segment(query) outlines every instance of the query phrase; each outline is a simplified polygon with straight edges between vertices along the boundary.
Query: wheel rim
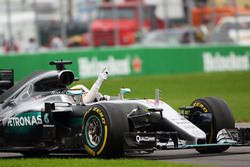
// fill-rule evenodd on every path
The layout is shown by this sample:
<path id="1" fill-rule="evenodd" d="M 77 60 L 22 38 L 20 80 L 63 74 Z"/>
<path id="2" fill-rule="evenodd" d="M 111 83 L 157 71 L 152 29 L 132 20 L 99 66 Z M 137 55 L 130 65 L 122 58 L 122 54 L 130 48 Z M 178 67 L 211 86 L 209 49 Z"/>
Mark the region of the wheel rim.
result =
<path id="1" fill-rule="evenodd" d="M 91 148 L 95 148 L 99 146 L 98 145 L 101 143 L 102 135 L 103 131 L 101 121 L 97 116 L 92 116 L 88 118 L 86 122 L 85 134 L 87 143 Z"/>

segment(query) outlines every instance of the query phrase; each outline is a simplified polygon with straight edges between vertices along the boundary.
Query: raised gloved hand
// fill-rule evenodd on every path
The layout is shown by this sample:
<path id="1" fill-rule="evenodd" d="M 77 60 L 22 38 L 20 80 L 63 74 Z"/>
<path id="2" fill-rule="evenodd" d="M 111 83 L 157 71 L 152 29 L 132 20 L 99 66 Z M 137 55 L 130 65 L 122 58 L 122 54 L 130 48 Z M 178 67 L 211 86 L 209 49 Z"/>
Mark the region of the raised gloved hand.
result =
<path id="1" fill-rule="evenodd" d="M 101 80 L 102 81 L 107 79 L 108 77 L 108 71 L 106 67 L 105 67 L 101 73 L 99 74 L 98 79 L 99 80 Z"/>

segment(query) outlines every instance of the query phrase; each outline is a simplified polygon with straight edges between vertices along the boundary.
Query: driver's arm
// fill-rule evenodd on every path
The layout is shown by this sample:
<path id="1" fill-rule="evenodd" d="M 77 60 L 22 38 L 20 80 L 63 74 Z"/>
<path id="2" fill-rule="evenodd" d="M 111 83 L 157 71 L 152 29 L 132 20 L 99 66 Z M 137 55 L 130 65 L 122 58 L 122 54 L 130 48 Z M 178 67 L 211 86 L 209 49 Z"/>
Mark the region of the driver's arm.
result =
<path id="1" fill-rule="evenodd" d="M 99 90 L 101 86 L 103 81 L 107 79 L 108 75 L 108 72 L 106 68 L 99 74 L 98 78 L 91 88 L 89 92 L 84 96 L 82 96 L 82 102 L 85 103 L 89 103 L 94 101 Z"/>

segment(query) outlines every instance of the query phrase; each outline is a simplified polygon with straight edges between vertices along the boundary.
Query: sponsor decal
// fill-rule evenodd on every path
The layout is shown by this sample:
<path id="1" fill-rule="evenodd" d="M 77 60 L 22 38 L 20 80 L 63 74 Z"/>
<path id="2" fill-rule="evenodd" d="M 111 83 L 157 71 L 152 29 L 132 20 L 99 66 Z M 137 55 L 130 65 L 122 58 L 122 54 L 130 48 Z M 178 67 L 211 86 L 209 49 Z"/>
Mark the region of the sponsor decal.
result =
<path id="1" fill-rule="evenodd" d="M 95 151 L 93 151 L 90 147 L 85 144 L 84 147 L 87 152 L 92 156 L 94 157 L 96 155 Z"/>
<path id="2" fill-rule="evenodd" d="M 50 114 L 46 113 L 45 112 L 43 120 L 45 124 L 49 124 L 50 123 L 49 119 L 49 115 Z"/>
<path id="3" fill-rule="evenodd" d="M 79 73 L 81 78 L 94 77 L 98 76 L 98 75 L 103 69 L 105 66 L 108 70 L 110 75 L 128 75 L 131 73 L 130 62 L 130 57 L 128 56 L 122 59 L 117 59 L 113 56 L 109 56 L 106 60 L 98 60 L 98 58 L 96 57 L 89 58 L 85 57 L 79 58 L 78 61 L 79 69 Z"/>
<path id="4" fill-rule="evenodd" d="M 42 120 L 41 115 L 31 115 L 33 116 L 29 116 L 13 117 L 8 119 L 7 127 L 8 126 L 12 127 L 27 126 L 40 125 L 42 124 Z"/>
<path id="5" fill-rule="evenodd" d="M 133 70 L 136 74 L 137 73 L 141 72 L 142 68 L 142 60 L 138 57 L 136 57 L 132 60 Z"/>
<path id="6" fill-rule="evenodd" d="M 137 143 L 144 142 L 150 142 L 155 141 L 155 137 L 144 136 L 136 135 L 136 141 Z"/>
<path id="7" fill-rule="evenodd" d="M 241 54 L 243 55 L 237 54 L 236 54 L 233 52 L 231 52 L 227 55 L 222 55 L 221 53 L 217 52 L 213 55 L 213 54 L 209 52 L 205 52 L 204 54 L 203 52 L 203 58 L 204 70 L 205 72 L 224 71 L 235 71 L 244 70 L 248 70 L 250 69 L 249 62 L 249 53 Z"/>
<path id="8" fill-rule="evenodd" d="M 157 103 L 155 99 L 147 99 L 146 102 L 147 104 L 153 107 L 154 107 L 158 104 Z M 163 104 L 163 102 L 161 101 L 159 101 L 159 104 Z"/>
<path id="9" fill-rule="evenodd" d="M 48 128 L 54 128 L 56 126 L 54 125 L 43 125 L 43 127 Z"/>
<path id="10" fill-rule="evenodd" d="M 201 108 L 203 112 L 207 113 L 208 111 L 208 109 L 202 104 L 198 102 L 196 102 L 192 105 L 195 107 Z"/>
<path id="11" fill-rule="evenodd" d="M 106 122 L 103 114 L 101 110 L 102 109 L 100 109 L 96 107 L 95 106 L 92 110 L 99 114 L 100 118 L 101 118 L 102 124 L 106 125 Z"/>

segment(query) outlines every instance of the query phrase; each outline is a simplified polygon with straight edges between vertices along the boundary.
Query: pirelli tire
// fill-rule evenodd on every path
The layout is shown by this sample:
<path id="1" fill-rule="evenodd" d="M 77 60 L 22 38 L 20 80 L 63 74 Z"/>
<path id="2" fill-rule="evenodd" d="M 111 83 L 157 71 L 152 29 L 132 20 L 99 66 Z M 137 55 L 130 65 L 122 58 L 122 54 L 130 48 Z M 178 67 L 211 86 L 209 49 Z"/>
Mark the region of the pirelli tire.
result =
<path id="1" fill-rule="evenodd" d="M 110 105 L 96 105 L 92 107 L 84 114 L 82 128 L 82 139 L 84 148 L 88 154 L 92 157 L 109 158 L 118 158 L 124 156 L 124 133 L 129 131 L 129 127 L 127 117 L 127 115 L 114 106 Z"/>
<path id="2" fill-rule="evenodd" d="M 195 109 L 191 115 L 196 115 L 196 118 L 192 118 L 192 122 L 197 124 L 198 121 L 199 123 L 197 126 L 201 128 L 207 135 L 207 143 L 217 143 L 216 138 L 217 134 L 221 129 L 228 128 L 234 128 L 235 126 L 235 121 L 231 110 L 227 104 L 224 100 L 217 97 L 206 97 L 204 98 L 200 98 L 195 100 L 192 104 L 192 106 L 194 106 L 194 110 Z M 213 147 L 197 148 L 196 150 L 201 153 L 217 153 L 222 152 L 228 149 L 230 147 L 228 146 L 217 146 Z"/>

